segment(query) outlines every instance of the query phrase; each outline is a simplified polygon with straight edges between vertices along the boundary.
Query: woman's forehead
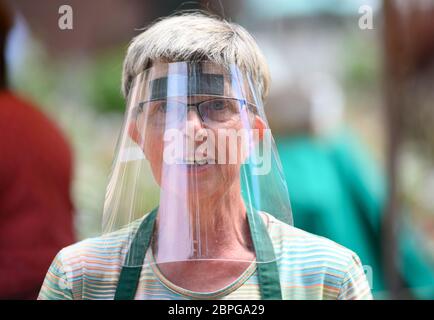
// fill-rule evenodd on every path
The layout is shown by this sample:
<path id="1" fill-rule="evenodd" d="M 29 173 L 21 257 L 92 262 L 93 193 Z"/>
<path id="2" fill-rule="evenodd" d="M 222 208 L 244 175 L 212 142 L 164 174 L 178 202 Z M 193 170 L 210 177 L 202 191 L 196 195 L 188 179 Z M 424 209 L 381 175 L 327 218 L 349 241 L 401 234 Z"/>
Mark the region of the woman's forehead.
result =
<path id="1" fill-rule="evenodd" d="M 158 62 L 153 63 L 151 68 L 149 68 L 149 80 L 151 80 L 178 74 L 181 75 L 189 75 L 193 76 L 196 74 L 214 74 L 228 77 L 230 73 L 227 67 L 211 62 L 207 61 L 203 62 L 176 62 L 170 63 L 162 62 L 156 61 Z"/>
<path id="2" fill-rule="evenodd" d="M 136 84 L 140 86 L 139 90 L 142 100 L 162 99 L 173 96 L 186 96 L 207 95 L 231 97 L 245 99 L 248 94 L 246 87 L 247 81 L 237 69 L 236 67 L 231 68 L 232 73 L 224 66 L 209 62 L 191 63 L 193 62 L 179 62 L 171 63 L 157 62 L 150 68 L 146 70 L 146 72 Z"/>

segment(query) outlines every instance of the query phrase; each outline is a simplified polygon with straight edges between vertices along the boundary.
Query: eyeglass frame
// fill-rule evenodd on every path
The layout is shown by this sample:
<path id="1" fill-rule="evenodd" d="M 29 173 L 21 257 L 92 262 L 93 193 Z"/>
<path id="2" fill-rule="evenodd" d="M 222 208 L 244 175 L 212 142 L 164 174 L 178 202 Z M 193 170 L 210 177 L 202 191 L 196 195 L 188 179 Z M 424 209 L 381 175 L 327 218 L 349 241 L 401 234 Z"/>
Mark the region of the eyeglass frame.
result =
<path id="1" fill-rule="evenodd" d="M 200 105 L 206 102 L 209 102 L 213 100 L 231 100 L 238 101 L 240 104 L 240 109 L 246 106 L 255 114 L 258 114 L 257 110 L 258 110 L 257 106 L 252 103 L 248 102 L 246 99 L 242 99 L 229 97 L 214 96 L 212 98 L 198 102 L 185 104 L 185 105 L 187 109 L 186 115 L 189 111 L 189 107 L 195 107 L 197 113 L 202 123 L 206 124 L 209 123 L 205 121 L 202 114 L 200 110 Z M 143 101 L 138 103 L 138 106 L 133 109 L 137 109 L 134 111 L 134 117 L 137 117 L 140 112 L 143 112 L 143 106 L 144 104 L 156 101 L 167 101 L 167 99 L 150 99 L 152 100 Z"/>

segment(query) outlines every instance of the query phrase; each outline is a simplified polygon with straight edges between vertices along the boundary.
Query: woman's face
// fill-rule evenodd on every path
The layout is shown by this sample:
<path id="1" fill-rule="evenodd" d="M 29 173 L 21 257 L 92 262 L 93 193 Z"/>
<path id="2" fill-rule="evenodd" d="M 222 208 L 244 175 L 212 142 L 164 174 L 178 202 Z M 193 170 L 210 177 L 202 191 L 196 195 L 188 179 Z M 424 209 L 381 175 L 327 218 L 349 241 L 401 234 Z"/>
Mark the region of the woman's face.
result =
<path id="1" fill-rule="evenodd" d="M 140 146 L 149 162 L 155 179 L 162 189 L 174 192 L 182 197 L 191 196 L 198 198 L 221 195 L 229 190 L 234 183 L 239 183 L 240 168 L 247 156 L 247 148 L 251 143 L 252 138 L 248 130 L 264 126 L 263 121 L 238 99 L 227 97 L 231 95 L 230 79 L 212 69 L 212 76 L 226 79 L 221 87 L 224 92 L 223 96 L 202 94 L 186 96 L 179 96 L 163 97 L 155 99 L 142 99 L 149 102 L 143 103 L 137 115 L 130 124 L 133 128 L 129 133 Z M 164 72 L 155 72 L 151 77 L 158 79 L 164 76 Z M 135 130 L 136 134 L 131 134 Z"/>
<path id="2" fill-rule="evenodd" d="M 171 102 L 161 100 L 158 105 L 150 106 L 150 110 L 141 112 L 136 121 L 137 126 L 143 134 L 142 149 L 151 166 L 154 177 L 159 185 L 164 189 L 179 193 L 184 197 L 186 192 L 198 197 L 223 194 L 235 182 L 239 183 L 240 167 L 246 156 L 244 148 L 248 138 L 244 136 L 243 125 L 237 101 L 222 100 L 207 96 L 191 97 L 186 101 L 173 103 L 189 111 L 180 111 L 168 106 Z M 225 121 L 211 123 L 204 121 L 207 117 L 218 118 L 220 113 L 230 114 L 221 116 Z M 194 104 L 199 105 L 202 115 L 198 111 L 197 107 L 185 107 Z M 224 110 L 235 106 L 238 110 Z M 179 116 L 182 112 L 184 116 Z"/>

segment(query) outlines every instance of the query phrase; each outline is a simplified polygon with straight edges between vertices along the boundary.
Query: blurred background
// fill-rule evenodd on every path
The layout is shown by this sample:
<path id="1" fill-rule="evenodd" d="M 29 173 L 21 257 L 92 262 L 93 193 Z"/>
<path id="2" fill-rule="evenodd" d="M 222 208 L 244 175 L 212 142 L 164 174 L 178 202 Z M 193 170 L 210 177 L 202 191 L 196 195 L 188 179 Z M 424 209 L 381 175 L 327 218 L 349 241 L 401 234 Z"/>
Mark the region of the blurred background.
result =
<path id="1" fill-rule="evenodd" d="M 152 21 L 178 10 L 199 8 L 217 14 L 242 25 L 256 38 L 270 65 L 272 80 L 270 95 L 265 110 L 279 150 L 293 208 L 295 226 L 329 238 L 355 251 L 360 256 L 376 299 L 434 299 L 434 0 L 291 0 L 152 1 L 148 0 L 46 1 L 2 0 L 1 28 L 10 27 L 2 45 L 8 90 L 28 101 L 61 131 L 70 153 L 70 208 L 66 210 L 64 224 L 71 223 L 73 235 L 54 246 L 35 277 L 33 286 L 24 294 L 17 287 L 11 289 L 6 261 L 11 249 L 10 244 L 25 233 L 32 240 L 31 231 L 21 231 L 11 223 L 6 227 L 5 221 L 11 221 L 0 208 L 0 281 L 0 298 L 31 298 L 35 295 L 56 252 L 69 243 L 99 234 L 106 186 L 117 136 L 121 128 L 125 103 L 120 92 L 122 62 L 130 40 Z M 59 24 L 66 11 L 58 11 L 63 4 L 72 7 L 72 29 L 60 29 Z M 4 134 L 0 138 L 25 151 L 27 141 L 20 142 Z M 1 147 L 0 155 L 7 155 L 7 147 Z M 0 175 L 0 193 L 5 185 Z"/>

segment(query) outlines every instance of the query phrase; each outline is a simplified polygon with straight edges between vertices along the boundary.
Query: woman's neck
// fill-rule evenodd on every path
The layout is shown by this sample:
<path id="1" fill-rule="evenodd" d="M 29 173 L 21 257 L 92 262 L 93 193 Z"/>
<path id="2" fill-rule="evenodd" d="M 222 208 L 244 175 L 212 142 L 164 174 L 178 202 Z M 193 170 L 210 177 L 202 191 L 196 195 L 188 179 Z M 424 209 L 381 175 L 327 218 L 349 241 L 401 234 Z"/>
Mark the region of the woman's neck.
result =
<path id="1" fill-rule="evenodd" d="M 156 229 L 157 237 L 157 251 L 161 253 L 161 257 L 168 258 L 162 260 L 172 260 L 171 255 L 177 259 L 184 257 L 185 260 L 194 259 L 226 259 L 251 260 L 253 252 L 253 248 L 246 213 L 246 209 L 241 196 L 240 183 L 235 183 L 223 193 L 217 196 L 201 197 L 191 194 L 186 201 L 179 199 L 175 206 L 171 201 L 161 201 Z M 163 252 L 172 252 L 167 254 Z"/>
<path id="2" fill-rule="evenodd" d="M 189 207 L 193 209 L 189 211 L 191 219 L 193 243 L 196 244 L 196 253 L 201 256 L 228 254 L 232 253 L 236 254 L 239 249 L 250 247 L 250 235 L 246 213 L 246 209 L 244 203 L 238 190 L 228 190 L 223 195 L 218 198 L 201 199 L 200 201 L 190 201 Z"/>

